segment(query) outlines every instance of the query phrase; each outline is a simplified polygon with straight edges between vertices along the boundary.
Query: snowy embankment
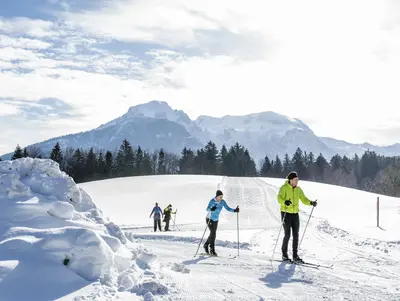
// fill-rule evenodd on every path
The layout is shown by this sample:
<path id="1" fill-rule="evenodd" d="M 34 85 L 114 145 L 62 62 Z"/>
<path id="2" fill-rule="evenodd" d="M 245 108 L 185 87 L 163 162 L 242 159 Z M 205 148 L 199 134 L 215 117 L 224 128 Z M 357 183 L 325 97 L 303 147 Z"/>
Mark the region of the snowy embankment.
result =
<path id="1" fill-rule="evenodd" d="M 148 277 L 147 265 L 157 257 L 146 250 L 142 244 L 132 242 L 123 234 L 120 228 L 106 217 L 83 189 L 78 187 L 70 177 L 60 171 L 58 164 L 51 160 L 25 158 L 13 161 L 0 161 L 0 300 L 31 300 L 72 300 L 74 296 L 85 298 L 92 296 L 103 296 L 105 300 L 121 292 L 132 293 L 132 300 L 136 300 L 134 294 L 143 295 L 147 293 L 146 298 L 151 298 L 151 291 L 168 290 L 162 285 L 157 283 L 152 277 Z"/>

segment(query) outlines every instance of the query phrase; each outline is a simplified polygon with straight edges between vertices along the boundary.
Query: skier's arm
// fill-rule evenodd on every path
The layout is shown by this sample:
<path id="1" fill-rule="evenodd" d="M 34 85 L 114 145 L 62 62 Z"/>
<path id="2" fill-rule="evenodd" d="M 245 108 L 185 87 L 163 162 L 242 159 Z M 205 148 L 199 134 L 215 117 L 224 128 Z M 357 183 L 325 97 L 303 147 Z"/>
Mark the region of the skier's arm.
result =
<path id="1" fill-rule="evenodd" d="M 155 208 L 153 208 L 152 213 L 151 211 L 150 218 L 154 212 Z"/>
<path id="2" fill-rule="evenodd" d="M 206 209 L 206 211 L 210 212 L 212 207 L 213 207 L 214 202 L 212 201 L 214 200 L 210 200 L 208 205 Z"/>
<path id="3" fill-rule="evenodd" d="M 279 204 L 283 205 L 285 201 L 286 195 L 285 188 L 286 187 L 282 186 L 279 191 L 277 198 Z"/>
<path id="4" fill-rule="evenodd" d="M 299 196 L 301 201 L 306 205 L 310 206 L 312 205 L 311 203 L 312 201 L 306 197 L 302 189 L 299 186 L 300 191 L 300 195 Z"/>
<path id="5" fill-rule="evenodd" d="M 229 207 L 225 201 L 223 200 L 222 199 L 222 204 L 226 210 L 232 212 L 236 212 L 234 211 L 235 209 Z"/>

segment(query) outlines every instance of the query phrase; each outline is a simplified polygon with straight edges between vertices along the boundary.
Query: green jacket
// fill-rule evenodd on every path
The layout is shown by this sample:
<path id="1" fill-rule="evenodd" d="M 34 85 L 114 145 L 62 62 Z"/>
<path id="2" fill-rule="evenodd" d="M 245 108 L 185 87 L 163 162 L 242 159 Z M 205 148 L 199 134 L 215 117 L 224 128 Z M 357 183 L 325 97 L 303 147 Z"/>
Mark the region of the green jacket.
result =
<path id="1" fill-rule="evenodd" d="M 285 184 L 282 185 L 279 191 L 277 198 L 279 204 L 281 204 L 281 210 L 282 212 L 293 213 L 298 213 L 299 211 L 299 199 L 306 205 L 312 206 L 311 205 L 311 200 L 307 198 L 304 194 L 303 190 L 299 187 L 297 186 L 293 188 L 289 183 L 288 181 L 285 181 Z M 293 203 L 286 208 L 285 202 L 287 200 L 289 200 Z"/>

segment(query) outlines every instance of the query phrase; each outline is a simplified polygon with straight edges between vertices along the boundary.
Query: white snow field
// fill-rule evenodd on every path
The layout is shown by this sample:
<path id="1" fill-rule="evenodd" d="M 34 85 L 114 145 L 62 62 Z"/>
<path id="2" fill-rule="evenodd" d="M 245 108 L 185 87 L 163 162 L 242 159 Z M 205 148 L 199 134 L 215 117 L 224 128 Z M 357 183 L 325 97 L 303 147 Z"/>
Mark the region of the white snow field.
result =
<path id="1" fill-rule="evenodd" d="M 147 275 L 152 275 L 155 282 L 165 286 L 165 291 L 152 291 L 147 300 L 338 300 L 400 300 L 400 199 L 380 195 L 380 229 L 376 225 L 376 194 L 330 185 L 300 181 L 299 184 L 310 199 L 318 199 L 318 206 L 313 209 L 300 203 L 301 212 L 300 240 L 308 220 L 310 220 L 298 253 L 306 261 L 323 265 L 319 267 L 286 264 L 271 260 L 281 225 L 279 207 L 276 199 L 279 188 L 285 179 L 257 178 L 237 178 L 214 176 L 176 175 L 120 178 L 80 184 L 104 213 L 121 226 L 126 237 L 136 243 L 142 242 L 156 257 L 148 265 Z M 221 212 L 217 235 L 217 251 L 219 257 L 194 256 L 205 229 L 205 208 L 218 187 L 223 190 L 226 202 L 233 208 L 239 205 L 241 209 L 239 215 L 225 211 Z M 153 232 L 153 221 L 149 216 L 156 200 L 163 210 L 169 203 L 178 209 L 175 222 L 171 221 L 171 232 Z M 281 258 L 280 248 L 283 236 L 282 230 L 273 259 Z M 239 221 L 239 257 L 237 230 Z M 210 233 L 207 229 L 202 245 Z M 199 253 L 204 252 L 201 245 Z"/>
<path id="2" fill-rule="evenodd" d="M 0 161 L 0 301 L 45 301 L 142 300 L 147 301 L 200 300 L 400 300 L 400 199 L 381 196 L 381 228 L 376 227 L 376 195 L 346 188 L 299 181 L 309 199 L 319 199 L 319 204 L 314 210 L 300 248 L 300 255 L 307 261 L 324 265 L 319 267 L 286 264 L 270 260 L 280 228 L 279 209 L 275 196 L 284 179 L 236 178 L 213 176 L 176 175 L 119 178 L 76 185 L 71 178 L 59 170 L 59 165 L 50 160 L 24 158 L 13 161 Z M 240 215 L 222 210 L 217 235 L 217 251 L 220 257 L 194 256 L 205 229 L 206 206 L 219 187 L 225 194 L 225 199 L 231 207 L 241 206 Z M 169 232 L 154 232 L 150 213 L 156 201 L 164 208 L 171 203 L 178 212 Z M 302 205 L 300 237 L 309 218 L 312 207 Z M 280 259 L 281 232 L 274 259 Z M 238 221 L 240 230 L 238 255 Z"/>

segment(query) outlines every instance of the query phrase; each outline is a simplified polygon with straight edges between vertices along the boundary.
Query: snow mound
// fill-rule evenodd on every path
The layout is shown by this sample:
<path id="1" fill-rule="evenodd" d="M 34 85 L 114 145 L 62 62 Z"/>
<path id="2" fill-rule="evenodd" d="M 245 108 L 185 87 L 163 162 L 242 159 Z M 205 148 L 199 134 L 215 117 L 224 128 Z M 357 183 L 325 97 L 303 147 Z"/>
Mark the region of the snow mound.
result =
<path id="1" fill-rule="evenodd" d="M 46 159 L 21 158 L 17 160 L 0 162 L 0 240 L 0 295 L 5 295 L 14 300 L 22 300 L 34 292 L 29 291 L 41 282 L 41 286 L 46 286 L 44 278 L 36 277 L 33 284 L 19 291 L 2 286 L 1 282 L 18 278 L 18 270 L 28 269 L 40 261 L 40 267 L 47 266 L 56 278 L 71 277 L 71 290 L 75 290 L 76 283 L 86 284 L 95 281 L 119 290 L 135 290 L 156 292 L 165 291 L 163 287 L 154 288 L 154 284 L 142 283 L 144 271 L 137 265 L 143 262 L 147 264 L 154 260 L 155 256 L 144 250 L 143 246 L 127 239 L 119 226 L 108 220 L 84 190 L 76 185 L 72 178 L 60 170 L 56 162 Z M 50 297 L 42 295 L 43 300 Z M 63 287 L 63 280 L 58 286 Z M 66 291 L 65 284 L 62 290 Z"/>
<path id="2" fill-rule="evenodd" d="M 171 263 L 169 266 L 171 269 L 172 270 L 176 272 L 186 273 L 190 273 L 190 269 L 186 267 L 183 263 Z"/>

